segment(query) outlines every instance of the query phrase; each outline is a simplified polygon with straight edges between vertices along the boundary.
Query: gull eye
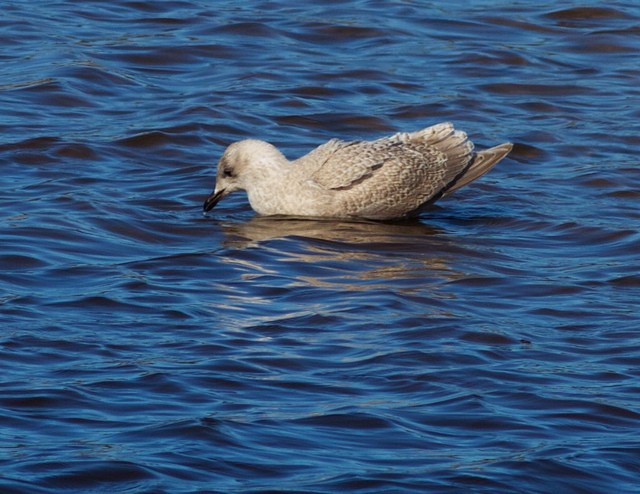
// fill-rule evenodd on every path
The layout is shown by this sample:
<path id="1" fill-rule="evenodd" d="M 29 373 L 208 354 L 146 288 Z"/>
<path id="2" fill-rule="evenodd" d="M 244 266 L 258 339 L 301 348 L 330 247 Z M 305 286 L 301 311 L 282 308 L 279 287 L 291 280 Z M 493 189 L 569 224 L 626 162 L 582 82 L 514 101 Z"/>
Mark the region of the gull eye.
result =
<path id="1" fill-rule="evenodd" d="M 225 178 L 232 178 L 236 176 L 230 168 L 224 167 L 222 170 L 222 177 Z"/>

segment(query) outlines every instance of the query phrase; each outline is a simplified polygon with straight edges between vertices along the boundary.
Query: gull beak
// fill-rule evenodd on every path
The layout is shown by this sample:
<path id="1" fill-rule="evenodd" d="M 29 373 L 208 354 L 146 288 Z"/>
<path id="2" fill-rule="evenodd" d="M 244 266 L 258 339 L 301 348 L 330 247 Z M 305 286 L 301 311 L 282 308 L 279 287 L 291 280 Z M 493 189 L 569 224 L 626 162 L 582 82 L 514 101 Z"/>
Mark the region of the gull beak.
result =
<path id="1" fill-rule="evenodd" d="M 206 213 L 213 209 L 216 205 L 225 195 L 225 189 L 222 189 L 218 191 L 214 190 L 205 201 L 203 205 L 203 212 Z"/>

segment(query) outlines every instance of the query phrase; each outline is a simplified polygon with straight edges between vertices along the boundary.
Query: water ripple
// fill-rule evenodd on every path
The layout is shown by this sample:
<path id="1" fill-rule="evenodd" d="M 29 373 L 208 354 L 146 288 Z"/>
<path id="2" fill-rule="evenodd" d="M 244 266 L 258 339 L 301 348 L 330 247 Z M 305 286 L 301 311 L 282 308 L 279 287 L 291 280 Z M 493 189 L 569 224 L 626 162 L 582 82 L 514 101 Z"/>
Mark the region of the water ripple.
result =
<path id="1" fill-rule="evenodd" d="M 495 4 L 490 12 L 477 0 L 426 6 L 408 2 L 336 1 L 314 5 L 280 5 L 261 0 L 212 6 L 187 0 L 163 2 L 42 2 L 8 5 L 0 19 L 3 70 L 0 157 L 5 187 L 0 193 L 0 387 L 3 493 L 104 492 L 550 492 L 637 492 L 640 344 L 638 329 L 639 264 L 637 134 L 638 102 L 638 9 L 623 1 L 597 7 L 577 3 Z M 329 138 L 370 139 L 451 119 L 482 147 L 506 140 L 516 142 L 511 156 L 487 177 L 434 206 L 417 221 L 392 223 L 328 221 L 255 217 L 243 196 L 232 197 L 208 218 L 200 216 L 201 200 L 213 184 L 215 163 L 228 142 L 249 137 L 267 138 L 293 159 Z"/>

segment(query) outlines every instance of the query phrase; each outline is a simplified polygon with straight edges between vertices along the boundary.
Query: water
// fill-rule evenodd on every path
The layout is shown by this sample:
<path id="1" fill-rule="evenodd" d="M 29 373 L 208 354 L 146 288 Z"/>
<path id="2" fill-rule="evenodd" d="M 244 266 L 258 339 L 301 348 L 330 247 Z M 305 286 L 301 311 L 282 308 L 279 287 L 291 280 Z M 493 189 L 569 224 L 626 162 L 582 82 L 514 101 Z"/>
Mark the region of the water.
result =
<path id="1" fill-rule="evenodd" d="M 0 490 L 4 493 L 384 492 L 581 493 L 638 493 L 640 466 L 640 377 L 639 90 L 640 9 L 634 2 L 584 3 L 480 1 L 333 1 L 312 5 L 265 1 L 210 3 L 196 0 L 146 2 L 10 2 L 0 12 L 0 169 Z M 242 195 L 232 196 L 204 218 L 201 203 L 213 185 L 215 162 L 227 143 L 250 136 L 269 140 L 293 158 L 332 137 L 368 139 L 451 120 L 481 147 L 513 140 L 515 152 L 482 180 L 442 201 L 415 222 L 388 223 L 282 220 L 255 217 Z"/>

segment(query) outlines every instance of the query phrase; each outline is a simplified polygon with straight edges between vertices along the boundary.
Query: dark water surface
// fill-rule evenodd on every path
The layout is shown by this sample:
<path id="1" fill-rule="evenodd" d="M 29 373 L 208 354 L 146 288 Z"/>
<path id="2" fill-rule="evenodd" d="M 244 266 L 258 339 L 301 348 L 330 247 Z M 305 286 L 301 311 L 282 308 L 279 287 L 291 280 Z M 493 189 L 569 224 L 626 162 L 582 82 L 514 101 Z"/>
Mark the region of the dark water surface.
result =
<path id="1" fill-rule="evenodd" d="M 640 8 L 636 2 L 388 1 L 275 2 L 139 1 L 16 1 L 0 8 L 0 491 L 4 493 L 385 492 L 578 493 L 638 493 L 640 488 Z M 440 202 L 416 222 L 387 224 L 256 218 L 242 195 L 228 199 L 207 218 L 201 215 L 201 202 L 212 187 L 216 161 L 227 143 L 250 136 L 270 140 L 292 158 L 331 138 L 372 139 L 392 132 L 413 130 L 442 121 L 453 121 L 483 147 L 510 140 L 517 144 L 512 155 L 481 181 Z"/>

